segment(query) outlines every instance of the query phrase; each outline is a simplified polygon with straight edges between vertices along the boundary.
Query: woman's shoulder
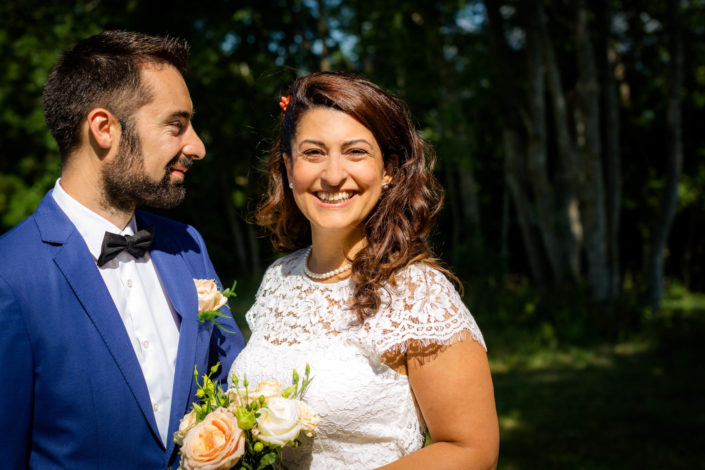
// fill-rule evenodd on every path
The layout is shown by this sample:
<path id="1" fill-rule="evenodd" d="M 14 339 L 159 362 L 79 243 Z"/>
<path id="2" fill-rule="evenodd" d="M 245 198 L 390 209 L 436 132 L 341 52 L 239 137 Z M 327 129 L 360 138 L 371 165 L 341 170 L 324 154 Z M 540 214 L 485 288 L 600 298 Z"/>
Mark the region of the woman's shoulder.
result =
<path id="1" fill-rule="evenodd" d="M 265 274 L 265 278 L 269 275 L 280 275 L 285 276 L 290 274 L 299 268 L 301 264 L 302 257 L 304 257 L 307 250 L 305 249 L 301 249 L 282 256 L 271 263 L 267 269 Z"/>
<path id="2" fill-rule="evenodd" d="M 445 291 L 449 294 L 453 292 L 460 297 L 455 286 L 444 272 L 438 267 L 423 261 L 418 261 L 408 265 L 400 270 L 395 276 L 392 285 L 398 288 L 409 289 L 413 291 L 428 292 L 429 289 L 435 291 L 439 289 Z"/>
<path id="3" fill-rule="evenodd" d="M 403 344 L 411 340 L 427 343 L 449 344 L 469 334 L 474 339 L 485 346 L 481 333 L 472 315 L 462 300 L 457 289 L 442 269 L 428 263 L 416 262 L 402 269 L 397 275 L 394 282 L 387 288 L 386 305 L 380 312 L 377 321 L 385 332 L 385 349 L 405 350 Z"/>

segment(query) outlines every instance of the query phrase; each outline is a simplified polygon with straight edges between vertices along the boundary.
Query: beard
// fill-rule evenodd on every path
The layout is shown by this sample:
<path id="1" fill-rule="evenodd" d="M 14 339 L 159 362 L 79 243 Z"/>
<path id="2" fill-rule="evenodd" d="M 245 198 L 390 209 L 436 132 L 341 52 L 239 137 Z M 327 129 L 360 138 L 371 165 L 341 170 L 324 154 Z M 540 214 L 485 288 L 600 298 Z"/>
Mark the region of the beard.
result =
<path id="1" fill-rule="evenodd" d="M 168 162 L 164 170 L 164 177 L 159 181 L 153 181 L 145 174 L 144 165 L 144 157 L 140 140 L 137 136 L 132 122 L 128 122 L 122 126 L 123 132 L 115 160 L 104 167 L 102 174 L 104 193 L 108 207 L 112 207 L 119 210 L 129 212 L 140 206 L 144 206 L 160 209 L 169 209 L 178 206 L 185 198 L 186 190 L 182 181 L 172 182 L 170 178 L 170 168 L 178 162 L 182 166 L 187 169 L 192 165 L 191 159 L 178 155 Z"/>

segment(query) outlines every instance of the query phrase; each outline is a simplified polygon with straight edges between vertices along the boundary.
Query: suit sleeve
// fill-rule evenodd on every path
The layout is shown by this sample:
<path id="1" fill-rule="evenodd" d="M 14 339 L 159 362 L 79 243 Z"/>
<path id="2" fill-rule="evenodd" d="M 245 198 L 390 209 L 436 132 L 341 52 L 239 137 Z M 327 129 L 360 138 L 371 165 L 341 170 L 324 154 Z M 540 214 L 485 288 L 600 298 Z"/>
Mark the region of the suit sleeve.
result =
<path id="1" fill-rule="evenodd" d="M 33 363 L 31 346 L 26 326 L 17 298 L 4 278 L 0 274 L 0 372 L 4 385 L 0 389 L 0 402 L 3 408 L 0 414 L 0 429 L 13 431 L 4 433 L 3 443 L 0 447 L 0 458 L 3 468 L 27 468 L 29 458 L 33 404 Z"/>
<path id="2" fill-rule="evenodd" d="M 227 314 L 229 318 L 218 318 L 218 322 L 226 329 L 235 333 L 229 333 L 218 328 L 214 327 L 211 338 L 209 356 L 209 368 L 219 361 L 221 365 L 217 375 L 213 378 L 219 380 L 221 384 L 227 384 L 227 377 L 232 363 L 237 355 L 243 348 L 245 344 L 244 339 L 233 317 L 228 305 L 227 304 L 220 310 Z M 206 278 L 215 279 L 221 287 L 230 287 L 222 284 L 216 273 L 208 254 L 204 241 L 200 235 L 195 229 L 191 228 L 194 236 L 201 247 L 206 274 Z"/>

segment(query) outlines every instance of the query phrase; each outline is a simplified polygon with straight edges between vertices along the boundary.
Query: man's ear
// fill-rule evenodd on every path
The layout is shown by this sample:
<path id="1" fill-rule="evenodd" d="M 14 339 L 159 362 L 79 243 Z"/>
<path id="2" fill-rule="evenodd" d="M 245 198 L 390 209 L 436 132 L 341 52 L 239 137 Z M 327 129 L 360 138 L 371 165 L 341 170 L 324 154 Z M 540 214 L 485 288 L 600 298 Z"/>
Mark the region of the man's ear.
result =
<path id="1" fill-rule="evenodd" d="M 94 145 L 103 150 L 109 150 L 112 146 L 118 142 L 121 128 L 117 118 L 109 111 L 103 108 L 95 108 L 89 112 L 87 117 L 89 141 Z"/>

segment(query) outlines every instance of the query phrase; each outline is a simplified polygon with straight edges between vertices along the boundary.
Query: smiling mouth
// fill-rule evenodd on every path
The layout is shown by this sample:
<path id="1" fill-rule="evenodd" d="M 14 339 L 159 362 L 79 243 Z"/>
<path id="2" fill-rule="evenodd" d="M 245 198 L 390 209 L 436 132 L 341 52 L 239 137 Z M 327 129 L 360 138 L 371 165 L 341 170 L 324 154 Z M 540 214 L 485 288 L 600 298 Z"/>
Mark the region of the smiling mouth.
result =
<path id="1" fill-rule="evenodd" d="M 336 192 L 318 191 L 314 193 L 320 201 L 333 204 L 344 202 L 352 198 L 358 192 L 352 191 L 342 191 Z"/>
<path id="2" fill-rule="evenodd" d="M 181 156 L 176 156 L 167 166 L 170 173 L 176 173 L 185 176 L 185 174 L 193 164 L 193 161 L 185 157 Z"/>

